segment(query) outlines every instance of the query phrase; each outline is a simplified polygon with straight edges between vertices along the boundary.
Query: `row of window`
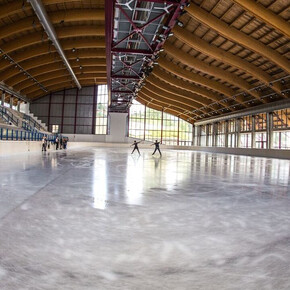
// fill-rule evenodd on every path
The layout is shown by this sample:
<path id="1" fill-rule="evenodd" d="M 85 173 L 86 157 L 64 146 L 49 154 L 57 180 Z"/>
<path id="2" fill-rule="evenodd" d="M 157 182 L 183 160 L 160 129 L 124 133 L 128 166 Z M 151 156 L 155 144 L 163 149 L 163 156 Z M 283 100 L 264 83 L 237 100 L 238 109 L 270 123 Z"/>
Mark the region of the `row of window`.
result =
<path id="1" fill-rule="evenodd" d="M 191 124 L 175 116 L 168 114 L 164 112 L 155 110 L 147 107 L 135 101 L 130 108 L 129 121 L 129 137 L 148 140 L 149 141 L 161 140 L 162 144 L 171 145 L 179 145 L 183 146 L 192 144 L 192 130 L 193 128 Z"/>
<path id="2" fill-rule="evenodd" d="M 195 132 L 193 140 L 193 145 L 206 146 L 229 147 L 252 148 L 257 148 L 290 149 L 290 109 L 281 109 L 268 114 L 267 113 L 263 113 L 252 116 L 245 116 L 241 118 L 224 121 L 217 123 L 200 126 Z"/>

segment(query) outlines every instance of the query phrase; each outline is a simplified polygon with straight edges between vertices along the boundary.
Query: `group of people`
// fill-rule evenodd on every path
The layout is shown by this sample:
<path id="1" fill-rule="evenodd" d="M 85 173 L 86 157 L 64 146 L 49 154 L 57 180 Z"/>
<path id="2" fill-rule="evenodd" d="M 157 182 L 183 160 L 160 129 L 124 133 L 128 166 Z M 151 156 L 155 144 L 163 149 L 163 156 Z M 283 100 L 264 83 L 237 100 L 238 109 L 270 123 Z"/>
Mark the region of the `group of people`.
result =
<path id="1" fill-rule="evenodd" d="M 56 146 L 56 150 L 61 149 L 67 149 L 67 146 L 68 138 L 60 138 L 56 137 L 55 142 Z"/>
<path id="2" fill-rule="evenodd" d="M 160 149 L 160 142 L 157 141 L 159 140 L 154 140 L 156 141 L 152 144 L 151 145 L 151 146 L 155 145 L 155 149 L 153 153 L 151 154 L 153 155 L 155 154 L 157 150 L 158 150 L 158 151 L 161 157 L 162 155 Z M 139 154 L 140 155 L 141 155 L 138 147 L 138 144 L 142 142 L 142 141 L 137 142 L 136 139 L 133 144 L 132 143 L 131 147 L 134 146 L 133 150 L 131 154 L 133 154 L 136 149 Z"/>
<path id="3" fill-rule="evenodd" d="M 42 151 L 45 151 L 50 148 L 51 143 L 56 145 L 56 150 L 61 149 L 66 149 L 67 147 L 68 138 L 63 138 L 56 137 L 55 141 L 53 142 L 48 141 L 46 136 L 43 136 L 42 141 Z"/>

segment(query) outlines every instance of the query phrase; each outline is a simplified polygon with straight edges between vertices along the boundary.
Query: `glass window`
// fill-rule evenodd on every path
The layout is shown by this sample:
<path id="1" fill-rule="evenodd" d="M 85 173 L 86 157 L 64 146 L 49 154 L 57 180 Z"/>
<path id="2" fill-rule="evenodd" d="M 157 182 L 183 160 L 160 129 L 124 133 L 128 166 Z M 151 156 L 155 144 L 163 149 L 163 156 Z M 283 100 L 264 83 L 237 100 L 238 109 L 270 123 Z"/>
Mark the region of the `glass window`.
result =
<path id="1" fill-rule="evenodd" d="M 184 120 L 180 119 L 179 120 L 179 145 L 182 146 L 191 146 L 192 144 L 192 131 L 193 127 L 192 124 L 189 123 Z"/>
<path id="2" fill-rule="evenodd" d="M 267 134 L 265 133 L 256 133 L 255 136 L 255 141 L 256 145 L 255 148 L 266 149 L 267 147 Z"/>
<path id="3" fill-rule="evenodd" d="M 252 134 L 250 133 L 241 133 L 240 138 L 240 142 L 239 147 L 242 148 L 251 148 L 251 140 Z"/>
<path id="4" fill-rule="evenodd" d="M 276 129 L 284 129 L 290 128 L 290 109 L 282 109 L 284 110 L 279 110 L 275 111 L 272 113 L 273 119 L 273 128 Z"/>
<path id="5" fill-rule="evenodd" d="M 149 141 L 162 140 L 162 143 L 168 145 L 192 145 L 192 125 L 186 121 L 182 120 L 175 116 L 156 110 L 146 107 L 138 102 L 134 101 L 130 108 L 129 121 L 129 137 L 148 140 Z"/>
<path id="6" fill-rule="evenodd" d="M 273 134 L 273 148 L 276 149 L 290 149 L 290 131 L 274 131 Z"/>
<path id="7" fill-rule="evenodd" d="M 247 132 L 252 131 L 252 116 L 245 116 L 241 118 L 241 132 Z"/>
<path id="8" fill-rule="evenodd" d="M 59 133 L 59 125 L 52 125 L 52 133 Z"/>
<path id="9" fill-rule="evenodd" d="M 262 114 L 255 115 L 255 130 L 258 131 L 262 131 L 267 129 L 267 114 L 265 113 L 260 113 Z"/>
<path id="10" fill-rule="evenodd" d="M 107 85 L 99 85 L 98 87 L 98 91 L 96 109 L 96 117 L 95 134 L 107 134 L 108 110 L 108 92 Z"/>
<path id="11" fill-rule="evenodd" d="M 222 121 L 224 122 L 221 122 L 217 123 L 217 147 L 224 147 L 225 145 L 225 130 L 226 122 Z"/>

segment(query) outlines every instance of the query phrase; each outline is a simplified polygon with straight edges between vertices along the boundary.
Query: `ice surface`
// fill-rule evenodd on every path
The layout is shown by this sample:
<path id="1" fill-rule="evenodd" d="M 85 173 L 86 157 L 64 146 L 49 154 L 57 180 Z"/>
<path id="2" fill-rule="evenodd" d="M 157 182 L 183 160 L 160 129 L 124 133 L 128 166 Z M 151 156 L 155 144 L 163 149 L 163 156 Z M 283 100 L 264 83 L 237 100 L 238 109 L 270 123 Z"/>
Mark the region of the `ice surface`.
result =
<path id="1" fill-rule="evenodd" d="M 290 215 L 289 186 L 290 160 L 283 160 L 183 151 L 163 151 L 163 157 L 151 157 L 152 151 L 142 150 L 141 157 L 130 154 L 130 148 L 88 148 L 82 149 L 0 158 L 0 290 L 34 289 L 186 289 L 290 289 Z"/>

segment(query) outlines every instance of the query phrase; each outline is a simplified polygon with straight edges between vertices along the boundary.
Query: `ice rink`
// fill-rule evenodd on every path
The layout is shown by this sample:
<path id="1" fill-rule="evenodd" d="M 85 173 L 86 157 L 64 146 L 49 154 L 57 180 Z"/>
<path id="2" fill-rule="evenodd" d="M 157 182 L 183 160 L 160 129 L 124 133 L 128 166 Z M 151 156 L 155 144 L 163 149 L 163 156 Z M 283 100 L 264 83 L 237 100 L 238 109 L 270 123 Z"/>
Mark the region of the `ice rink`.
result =
<path id="1" fill-rule="evenodd" d="M 94 289 L 207 289 L 254 289 L 290 289 L 290 160 L 284 160 L 183 151 L 162 150 L 163 156 L 151 156 L 152 151 L 140 148 L 141 156 L 131 154 L 131 148 L 89 148 L 55 152 L 21 154 L 11 157 L 0 158 L 0 290 L 75 289 L 79 290 Z"/>

